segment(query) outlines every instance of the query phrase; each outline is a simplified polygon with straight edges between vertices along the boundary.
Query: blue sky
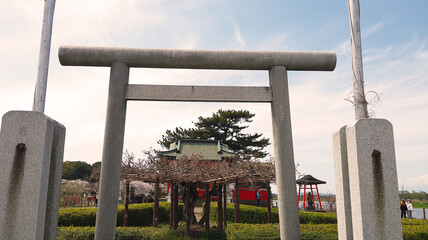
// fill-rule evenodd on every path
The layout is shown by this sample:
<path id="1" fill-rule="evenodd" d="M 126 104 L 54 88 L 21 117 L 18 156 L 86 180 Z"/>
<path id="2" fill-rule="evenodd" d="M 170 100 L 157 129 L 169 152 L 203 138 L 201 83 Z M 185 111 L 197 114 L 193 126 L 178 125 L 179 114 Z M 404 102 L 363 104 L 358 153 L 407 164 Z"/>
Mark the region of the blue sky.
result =
<path id="1" fill-rule="evenodd" d="M 64 45 L 188 49 L 272 50 L 299 51 L 335 51 L 339 60 L 334 72 L 290 72 L 289 77 L 295 159 L 300 165 L 299 172 L 311 174 L 328 182 L 319 189 L 323 192 L 335 192 L 331 133 L 355 120 L 353 106 L 344 100 L 352 88 L 351 59 L 349 20 L 347 1 L 321 1 L 317 0 L 289 1 L 206 1 L 62 0 L 56 3 L 46 106 L 45 113 L 65 125 L 67 129 L 65 160 L 79 160 L 91 163 L 101 160 L 109 72 L 109 68 L 64 67 L 59 64 L 57 55 L 59 46 Z M 409 190 L 428 190 L 428 59 L 428 13 L 428 2 L 422 0 L 408 1 L 361 1 L 361 23 L 365 88 L 381 94 L 382 104 L 374 109 L 376 117 L 388 119 L 394 128 L 399 185 Z M 0 115 L 10 110 L 31 110 L 36 77 L 43 6 L 43 1 L 16 0 L 0 2 L 0 56 L 0 89 Z M 166 130 L 177 126 L 190 127 L 198 116 L 208 116 L 219 109 L 247 109 L 257 114 L 248 131 L 262 133 L 267 137 L 272 138 L 270 105 L 264 104 L 129 102 L 124 148 L 139 155 L 142 149 L 159 148 L 156 142 Z M 130 83 L 205 85 L 249 85 L 266 86 L 268 82 L 267 73 L 262 71 L 229 71 L 132 69 Z M 267 150 L 273 153 L 271 145 Z"/>

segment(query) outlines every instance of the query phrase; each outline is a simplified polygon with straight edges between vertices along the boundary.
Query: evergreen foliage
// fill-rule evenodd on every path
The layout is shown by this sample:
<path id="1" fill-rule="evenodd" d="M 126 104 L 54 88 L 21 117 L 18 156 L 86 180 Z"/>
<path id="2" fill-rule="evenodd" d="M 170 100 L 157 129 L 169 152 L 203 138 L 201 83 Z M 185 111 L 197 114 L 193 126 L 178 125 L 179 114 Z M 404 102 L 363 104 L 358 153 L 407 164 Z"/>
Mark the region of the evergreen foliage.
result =
<path id="1" fill-rule="evenodd" d="M 85 162 L 81 161 L 66 161 L 63 163 L 62 178 L 62 179 L 71 180 L 84 179 L 88 177 L 89 177 L 92 172 L 93 166 Z"/>

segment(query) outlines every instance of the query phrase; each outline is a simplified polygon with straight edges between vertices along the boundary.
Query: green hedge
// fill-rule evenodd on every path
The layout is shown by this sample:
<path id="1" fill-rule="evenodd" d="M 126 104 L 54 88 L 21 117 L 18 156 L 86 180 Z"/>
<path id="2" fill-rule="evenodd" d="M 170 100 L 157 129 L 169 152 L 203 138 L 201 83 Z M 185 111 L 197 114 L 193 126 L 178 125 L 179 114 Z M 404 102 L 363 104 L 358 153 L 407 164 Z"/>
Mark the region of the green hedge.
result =
<path id="1" fill-rule="evenodd" d="M 95 226 L 96 212 L 96 207 L 90 208 L 60 208 L 59 213 L 58 226 Z M 133 227 L 140 226 L 147 226 L 152 224 L 153 214 L 153 203 L 143 203 L 141 204 L 133 204 L 129 205 L 128 216 L 128 225 Z M 169 219 L 170 203 L 168 202 L 159 202 L 159 223 L 168 223 Z M 122 226 L 123 222 L 124 206 L 120 205 L 118 208 L 117 222 L 117 226 Z M 183 204 L 179 202 L 179 211 L 178 218 L 180 222 L 183 218 Z"/>
<path id="2" fill-rule="evenodd" d="M 256 239 L 271 240 L 280 240 L 279 225 L 277 224 L 229 224 L 227 227 L 227 239 L 230 240 Z M 302 240 L 313 240 L 318 239 L 329 240 L 338 239 L 337 228 L 337 224 L 300 224 Z M 423 225 L 403 225 L 403 240 L 421 240 L 428 239 L 428 224 L 426 223 Z"/>
<path id="3" fill-rule="evenodd" d="M 403 232 L 403 239 L 406 240 L 424 240 L 428 239 L 428 223 L 423 224 L 425 225 L 404 225 L 402 226 Z"/>
<path id="4" fill-rule="evenodd" d="M 280 240 L 279 224 L 237 224 L 233 223 L 227 225 L 226 233 L 229 240 L 259 239 L 268 240 Z M 178 239 L 190 239 L 185 237 L 180 237 L 177 231 L 169 230 L 168 227 L 159 228 L 147 227 L 142 228 L 132 227 L 118 227 L 116 231 L 116 240 L 154 240 L 163 239 L 167 240 Z M 337 228 L 337 224 L 300 224 L 302 240 L 338 240 Z M 57 240 L 92 240 L 94 237 L 94 227 L 58 227 Z M 403 240 L 421 240 L 428 239 L 428 224 L 425 220 L 425 224 L 415 225 L 408 224 L 403 226 Z M 208 233 L 204 232 L 199 239 L 227 239 L 224 234 L 213 232 Z"/>
<path id="5" fill-rule="evenodd" d="M 142 228 L 132 227 L 117 227 L 115 240 L 165 240 L 182 239 L 186 239 L 180 237 L 176 231 L 169 230 L 168 228 L 162 228 L 146 227 Z M 57 240 L 94 240 L 94 235 L 95 227 L 59 227 L 57 234 Z"/>
<path id="6" fill-rule="evenodd" d="M 427 225 L 428 223 L 426 220 L 420 219 L 403 219 L 405 218 L 401 219 L 402 225 Z"/>
<path id="7" fill-rule="evenodd" d="M 240 207 L 240 223 L 260 224 L 267 223 L 267 207 L 259 207 L 241 204 Z M 301 224 L 310 224 L 308 223 L 317 224 L 333 224 L 337 223 L 337 218 L 336 214 L 332 213 L 313 212 L 309 212 L 299 211 L 299 218 Z M 234 203 L 228 203 L 227 206 L 226 211 L 227 221 L 234 222 Z M 217 204 L 212 203 L 211 206 L 211 211 L 210 218 L 216 221 L 218 217 L 217 212 Z M 272 219 L 273 223 L 278 223 L 279 221 L 278 209 L 273 207 L 272 212 Z"/>
<path id="8" fill-rule="evenodd" d="M 229 224 L 227 228 L 227 240 L 242 240 L 247 239 L 251 240 L 255 239 L 272 240 L 280 240 L 279 228 L 279 224 L 239 224 Z M 337 239 L 337 224 L 300 224 L 302 240 L 315 239 Z"/>
<path id="9" fill-rule="evenodd" d="M 141 228 L 137 227 L 118 227 L 116 230 L 116 234 L 115 239 L 118 240 L 174 240 L 178 239 L 183 240 L 190 240 L 190 238 L 179 235 L 178 231 L 171 230 L 167 227 L 160 228 L 148 227 Z M 95 227 L 59 227 L 57 234 L 57 240 L 93 240 L 94 238 Z M 212 240 L 226 240 L 226 234 L 223 232 L 211 231 L 207 232 L 201 232 L 199 239 Z"/>

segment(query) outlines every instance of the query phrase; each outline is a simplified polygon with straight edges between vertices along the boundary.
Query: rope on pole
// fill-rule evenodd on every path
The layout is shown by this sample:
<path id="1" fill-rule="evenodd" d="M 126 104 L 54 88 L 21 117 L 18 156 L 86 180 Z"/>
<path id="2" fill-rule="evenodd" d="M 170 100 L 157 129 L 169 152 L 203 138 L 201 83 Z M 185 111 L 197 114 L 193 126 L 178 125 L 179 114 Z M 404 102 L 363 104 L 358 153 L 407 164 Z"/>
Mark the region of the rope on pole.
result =
<path id="1" fill-rule="evenodd" d="M 365 97 L 364 88 L 363 70 L 362 55 L 361 39 L 360 22 L 360 9 L 359 0 L 348 0 L 349 13 L 350 19 L 351 38 L 352 58 L 352 69 L 353 73 L 354 85 L 354 94 L 353 98 L 355 109 L 355 116 L 356 120 L 364 118 L 368 118 L 367 102 Z"/>

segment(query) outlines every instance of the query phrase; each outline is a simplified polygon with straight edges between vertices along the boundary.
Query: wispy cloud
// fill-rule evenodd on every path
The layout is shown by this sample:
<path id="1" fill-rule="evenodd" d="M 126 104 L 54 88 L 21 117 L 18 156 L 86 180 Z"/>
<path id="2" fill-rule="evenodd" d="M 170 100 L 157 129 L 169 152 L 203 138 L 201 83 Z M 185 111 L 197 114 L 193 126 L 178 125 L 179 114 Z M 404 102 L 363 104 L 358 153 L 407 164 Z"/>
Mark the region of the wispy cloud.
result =
<path id="1" fill-rule="evenodd" d="M 366 29 L 362 29 L 361 35 L 362 39 L 366 38 L 371 35 L 377 32 L 384 27 L 385 24 L 384 21 L 381 21 L 371 26 Z"/>
<path id="2" fill-rule="evenodd" d="M 230 18 L 226 18 L 228 22 L 230 22 L 232 25 L 234 29 L 234 33 L 236 42 L 243 46 L 246 46 L 247 45 L 242 36 L 241 35 L 240 30 L 236 22 L 234 21 Z"/>

